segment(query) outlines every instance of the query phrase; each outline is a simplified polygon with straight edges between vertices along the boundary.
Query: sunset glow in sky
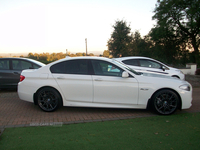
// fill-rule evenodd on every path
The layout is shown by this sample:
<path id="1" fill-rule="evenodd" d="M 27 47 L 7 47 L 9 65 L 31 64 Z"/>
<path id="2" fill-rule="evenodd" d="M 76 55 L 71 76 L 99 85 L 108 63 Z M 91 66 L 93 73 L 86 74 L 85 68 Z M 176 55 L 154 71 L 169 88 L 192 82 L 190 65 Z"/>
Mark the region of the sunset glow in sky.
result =
<path id="1" fill-rule="evenodd" d="M 0 0 L 0 53 L 20 53 L 25 52 L 40 53 L 47 52 L 52 53 L 65 52 L 67 48 L 70 53 L 81 52 L 85 52 L 85 38 L 87 38 L 87 44 L 88 52 L 93 51 L 102 51 L 107 50 L 107 42 L 113 31 L 112 25 L 113 26 L 116 20 L 124 20 L 128 23 L 130 23 L 131 31 L 139 30 L 142 36 L 147 35 L 148 33 L 155 23 L 152 19 L 153 13 L 157 0 L 81 0 Z"/>

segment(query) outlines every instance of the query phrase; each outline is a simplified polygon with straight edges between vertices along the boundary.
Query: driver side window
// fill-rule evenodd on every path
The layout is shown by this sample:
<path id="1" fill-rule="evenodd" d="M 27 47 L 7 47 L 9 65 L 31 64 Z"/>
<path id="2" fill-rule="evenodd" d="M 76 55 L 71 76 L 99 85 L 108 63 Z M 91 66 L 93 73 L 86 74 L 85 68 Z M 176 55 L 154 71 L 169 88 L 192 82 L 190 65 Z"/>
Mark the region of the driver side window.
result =
<path id="1" fill-rule="evenodd" d="M 106 76 L 122 76 L 122 72 L 124 71 L 120 68 L 111 63 L 105 61 L 97 60 L 92 60 L 91 63 L 92 61 L 92 65 L 94 72 L 95 75 Z"/>

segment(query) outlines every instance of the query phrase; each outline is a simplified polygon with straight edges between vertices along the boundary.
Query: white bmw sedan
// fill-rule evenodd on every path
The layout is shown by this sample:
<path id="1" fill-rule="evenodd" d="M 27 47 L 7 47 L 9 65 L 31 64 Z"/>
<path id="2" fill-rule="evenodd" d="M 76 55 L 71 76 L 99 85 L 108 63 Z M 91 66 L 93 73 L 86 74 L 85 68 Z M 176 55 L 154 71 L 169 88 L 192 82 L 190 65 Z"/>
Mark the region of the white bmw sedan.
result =
<path id="1" fill-rule="evenodd" d="M 18 94 L 20 99 L 31 102 L 37 105 L 43 110 L 48 112 L 56 110 L 56 109 L 61 106 L 90 107 L 119 108 L 136 108 L 143 109 L 150 108 L 159 114 L 166 115 L 172 114 L 178 109 L 187 109 L 191 107 L 192 97 L 192 87 L 188 82 L 174 78 L 163 76 L 156 77 L 152 75 L 141 75 L 123 64 L 115 60 L 99 57 L 67 57 L 69 58 L 62 59 L 47 65 L 37 70 L 24 70 L 21 74 L 20 81 L 18 84 Z"/>

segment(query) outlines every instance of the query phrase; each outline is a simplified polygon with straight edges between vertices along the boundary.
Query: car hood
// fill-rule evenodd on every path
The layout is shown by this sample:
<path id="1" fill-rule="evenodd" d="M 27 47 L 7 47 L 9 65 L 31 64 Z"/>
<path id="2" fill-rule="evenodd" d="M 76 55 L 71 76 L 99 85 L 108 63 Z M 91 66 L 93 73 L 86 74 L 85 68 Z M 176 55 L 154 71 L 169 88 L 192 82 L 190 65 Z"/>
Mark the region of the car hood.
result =
<path id="1" fill-rule="evenodd" d="M 170 70 L 180 70 L 178 69 L 173 67 L 167 66 Z"/>

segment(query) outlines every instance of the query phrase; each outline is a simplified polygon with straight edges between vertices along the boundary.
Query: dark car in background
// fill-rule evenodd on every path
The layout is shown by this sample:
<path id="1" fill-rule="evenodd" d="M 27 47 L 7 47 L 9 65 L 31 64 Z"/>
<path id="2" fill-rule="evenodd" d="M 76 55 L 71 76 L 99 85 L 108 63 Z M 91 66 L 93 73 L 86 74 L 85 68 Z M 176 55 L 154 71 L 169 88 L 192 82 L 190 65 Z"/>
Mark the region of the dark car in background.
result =
<path id="1" fill-rule="evenodd" d="M 20 80 L 20 75 L 22 71 L 22 70 L 29 69 L 37 69 L 43 66 L 45 66 L 46 65 L 38 61 L 32 59 L 24 58 L 0 58 L 0 89 L 11 88 L 17 88 L 17 85 Z"/>

